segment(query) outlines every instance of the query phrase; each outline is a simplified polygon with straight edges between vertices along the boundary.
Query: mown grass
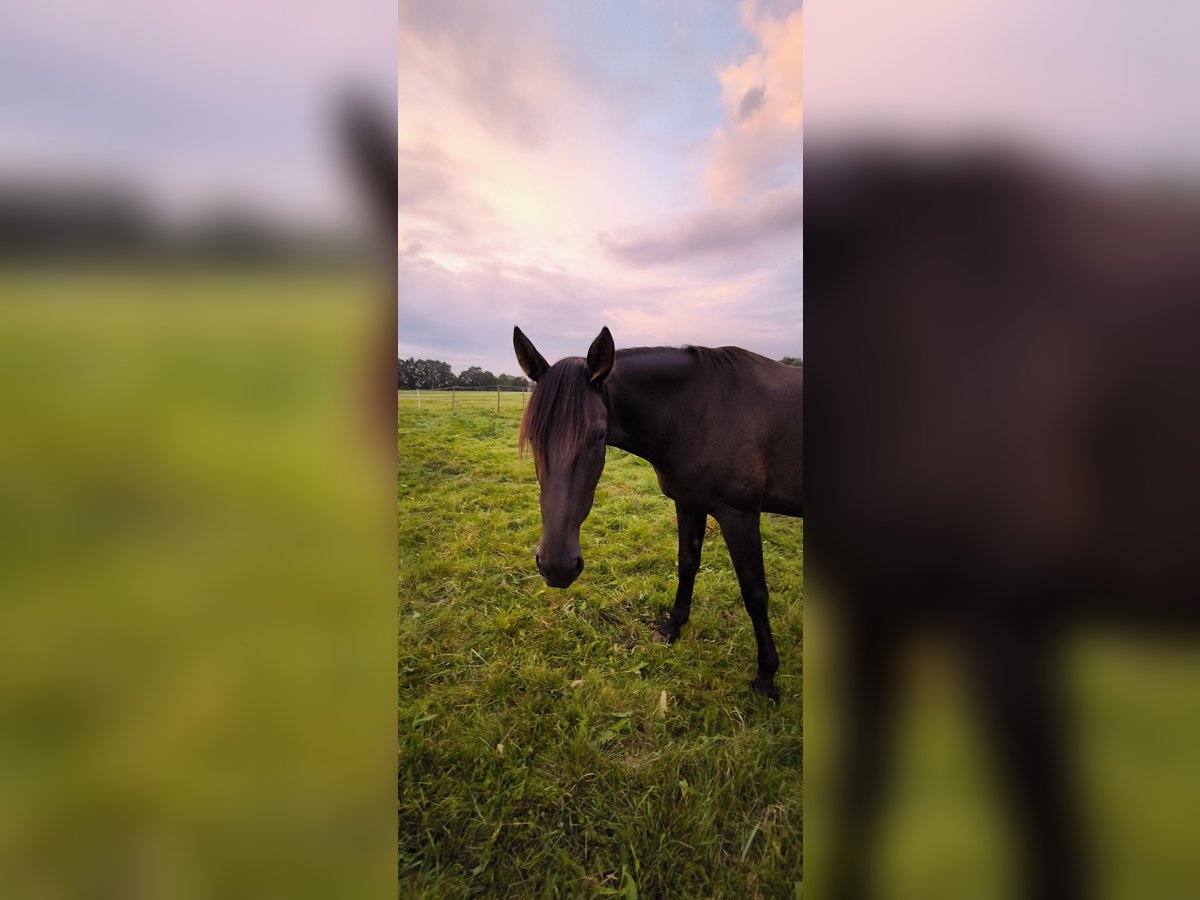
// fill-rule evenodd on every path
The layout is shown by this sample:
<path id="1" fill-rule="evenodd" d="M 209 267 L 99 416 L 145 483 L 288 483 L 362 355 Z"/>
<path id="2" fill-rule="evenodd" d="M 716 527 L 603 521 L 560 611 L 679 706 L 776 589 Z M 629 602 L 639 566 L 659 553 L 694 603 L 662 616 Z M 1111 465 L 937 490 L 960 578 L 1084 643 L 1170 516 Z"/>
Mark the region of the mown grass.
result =
<path id="1" fill-rule="evenodd" d="M 649 624 L 668 609 L 675 591 L 674 513 L 647 463 L 611 448 L 592 512 L 580 534 L 587 570 L 566 592 L 547 589 L 531 559 L 540 527 L 533 463 L 516 457 L 520 396 L 505 395 L 500 414 L 471 406 L 451 414 L 448 403 L 399 401 L 399 707 L 398 730 L 400 896 L 627 897 L 799 897 L 802 879 L 801 749 L 802 523 L 764 516 L 763 531 L 783 701 L 774 705 L 747 689 L 755 664 L 753 635 L 719 531 L 711 521 L 691 621 L 673 647 L 652 642 Z"/>

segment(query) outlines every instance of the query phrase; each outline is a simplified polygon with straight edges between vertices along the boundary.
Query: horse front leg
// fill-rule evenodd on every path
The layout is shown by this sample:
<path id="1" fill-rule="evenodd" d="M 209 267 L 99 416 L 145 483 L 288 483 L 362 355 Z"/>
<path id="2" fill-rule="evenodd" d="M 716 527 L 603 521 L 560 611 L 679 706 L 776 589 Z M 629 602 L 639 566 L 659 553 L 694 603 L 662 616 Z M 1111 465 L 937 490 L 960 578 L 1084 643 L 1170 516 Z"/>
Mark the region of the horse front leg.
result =
<path id="1" fill-rule="evenodd" d="M 757 675 L 749 685 L 756 691 L 775 701 L 779 701 L 779 694 L 774 685 L 774 677 L 778 667 L 778 658 L 767 614 L 768 596 L 763 560 L 760 530 L 760 514 L 728 509 L 716 516 L 733 563 L 741 591 L 743 602 L 752 622 L 757 646 Z"/>
<path id="2" fill-rule="evenodd" d="M 704 510 L 686 506 L 676 501 L 678 540 L 678 584 L 674 605 L 666 621 L 659 623 L 655 635 L 655 640 L 671 643 L 678 638 L 681 628 L 689 620 L 695 578 L 700 564 L 702 547 L 707 521 L 707 515 Z"/>
<path id="3" fill-rule="evenodd" d="M 971 672 L 978 702 L 1015 816 L 1025 880 L 1020 895 L 1038 900 L 1067 900 L 1091 895 L 1081 851 L 1075 792 L 1066 747 L 1069 736 L 1066 708 L 1062 701 L 1061 646 L 1050 626 L 1010 615 L 999 623 L 982 616 L 969 640 Z"/>
<path id="4" fill-rule="evenodd" d="M 908 638 L 900 623 L 875 613 L 869 605 L 859 604 L 841 624 L 837 657 L 840 670 L 837 674 L 841 719 L 830 842 L 829 881 L 825 894 L 835 900 L 864 900 L 872 895 L 871 871 L 875 870 L 877 846 L 884 796 L 895 752 L 895 712 L 897 707 L 899 654 Z"/>

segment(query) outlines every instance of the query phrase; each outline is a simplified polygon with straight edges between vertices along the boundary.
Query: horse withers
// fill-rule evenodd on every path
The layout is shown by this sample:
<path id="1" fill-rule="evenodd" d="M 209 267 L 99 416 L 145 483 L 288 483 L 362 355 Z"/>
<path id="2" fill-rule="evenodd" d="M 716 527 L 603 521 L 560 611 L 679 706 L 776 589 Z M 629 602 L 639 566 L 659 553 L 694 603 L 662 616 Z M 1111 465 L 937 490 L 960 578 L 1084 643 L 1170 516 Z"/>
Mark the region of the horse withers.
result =
<path id="1" fill-rule="evenodd" d="M 757 642 L 757 674 L 750 687 L 773 700 L 780 699 L 773 681 L 779 661 L 767 616 L 768 596 L 759 526 L 762 511 L 800 517 L 803 513 L 802 420 L 803 371 L 736 347 L 635 348 L 617 351 L 607 326 L 593 342 L 585 358 L 568 357 L 550 366 L 519 328 L 514 328 L 514 348 L 521 368 L 536 385 L 520 427 L 520 446 L 532 448 L 540 489 L 542 532 L 535 561 L 549 587 L 569 587 L 584 569 L 578 531 L 590 511 L 609 444 L 647 460 L 655 470 L 663 493 L 675 502 L 678 526 L 678 585 L 673 609 L 657 631 L 665 641 L 674 641 L 689 618 L 695 576 L 699 566 L 707 515 L 717 520 L 730 554 Z"/>

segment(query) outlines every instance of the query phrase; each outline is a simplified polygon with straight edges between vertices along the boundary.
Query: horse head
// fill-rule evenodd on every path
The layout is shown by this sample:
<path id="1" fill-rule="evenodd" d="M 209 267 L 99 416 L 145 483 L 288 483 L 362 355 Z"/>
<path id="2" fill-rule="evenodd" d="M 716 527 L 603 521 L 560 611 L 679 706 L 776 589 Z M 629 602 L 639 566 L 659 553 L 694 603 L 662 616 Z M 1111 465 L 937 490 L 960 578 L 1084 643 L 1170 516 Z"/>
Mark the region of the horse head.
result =
<path id="1" fill-rule="evenodd" d="M 549 587 L 567 588 L 584 569 L 578 533 L 593 504 L 596 486 L 604 467 L 608 425 L 602 385 L 612 369 L 615 353 L 612 336 L 606 326 L 592 344 L 586 358 L 568 357 L 550 366 L 519 328 L 514 328 L 514 348 L 521 368 L 536 386 L 521 423 L 520 448 L 532 447 L 539 485 L 542 531 L 535 557 L 539 570 Z"/>

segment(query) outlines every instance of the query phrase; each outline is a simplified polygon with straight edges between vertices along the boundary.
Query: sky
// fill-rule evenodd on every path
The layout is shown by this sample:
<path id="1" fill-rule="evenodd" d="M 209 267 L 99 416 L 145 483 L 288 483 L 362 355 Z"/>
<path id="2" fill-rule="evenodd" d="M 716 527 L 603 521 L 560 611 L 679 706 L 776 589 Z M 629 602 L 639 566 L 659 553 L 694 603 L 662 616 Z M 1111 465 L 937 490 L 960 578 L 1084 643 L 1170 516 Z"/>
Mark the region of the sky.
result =
<path id="1" fill-rule="evenodd" d="M 1197 171 L 1200 141 L 1195 85 L 1200 82 L 1200 4 L 1145 0 L 1135 17 L 1120 0 L 966 0 L 823 0 L 801 10 L 797 0 L 400 0 L 310 0 L 60 0 L 7 5 L 0 35 L 0 179 L 40 173 L 115 176 L 144 189 L 160 206 L 184 216 L 232 202 L 290 221 L 360 221 L 359 199 L 337 156 L 331 119 L 334 97 L 349 84 L 366 87 L 389 112 L 395 97 L 399 140 L 398 353 L 516 374 L 509 335 L 518 323 L 550 360 L 583 353 L 602 325 L 610 326 L 618 347 L 652 344 L 739 345 L 775 357 L 803 354 L 801 140 L 864 128 L 940 138 L 976 128 L 1111 169 Z"/>
<path id="2" fill-rule="evenodd" d="M 512 4 L 495 0 L 432 3 L 401 0 L 398 50 L 399 238 L 398 356 L 446 360 L 457 371 L 476 364 L 496 374 L 519 372 L 511 346 L 512 327 L 518 324 L 548 360 L 583 355 L 603 325 L 610 327 L 618 348 L 651 345 L 739 345 L 775 358 L 802 355 L 802 98 L 803 20 L 799 2 L 706 2 L 702 0 L 629 0 L 601 3 L 526 2 L 515 15 Z"/>
<path id="3" fill-rule="evenodd" d="M 809 137 L 823 140 L 870 132 L 919 143 L 990 139 L 1047 155 L 1103 175 L 1143 175 L 1166 171 L 1195 177 L 1200 153 L 1199 53 L 1200 4 L 1149 0 L 1131 6 L 1123 0 L 967 0 L 949 3 L 944 0 L 817 0 L 806 9 L 810 49 L 806 61 L 807 122 Z"/>
<path id="4" fill-rule="evenodd" d="M 103 0 L 56 0 L 52 3 L 7 3 L 0 33 L 0 177 L 114 180 L 137 188 L 165 217 L 185 219 L 228 204 L 267 212 L 282 221 L 342 225 L 361 217 L 354 184 L 340 155 L 334 127 L 336 99 L 351 87 L 373 98 L 386 116 L 392 113 L 395 53 L 393 0 Z"/>

